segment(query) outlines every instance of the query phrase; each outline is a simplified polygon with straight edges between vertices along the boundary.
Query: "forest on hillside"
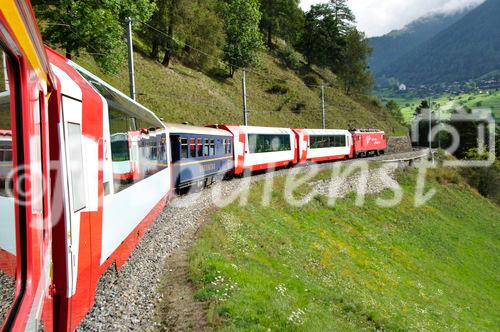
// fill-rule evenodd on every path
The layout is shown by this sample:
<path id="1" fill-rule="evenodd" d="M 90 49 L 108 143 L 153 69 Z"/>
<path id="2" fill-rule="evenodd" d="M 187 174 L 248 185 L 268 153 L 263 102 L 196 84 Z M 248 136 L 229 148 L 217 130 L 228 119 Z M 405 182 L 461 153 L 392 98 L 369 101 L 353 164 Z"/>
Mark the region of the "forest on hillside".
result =
<path id="1" fill-rule="evenodd" d="M 277 43 L 283 43 L 287 46 L 278 49 L 288 69 L 297 70 L 304 64 L 308 66 L 314 65 L 329 69 L 336 74 L 346 95 L 369 92 L 374 81 L 368 67 L 368 57 L 371 51 L 365 35 L 354 27 L 355 18 L 346 0 L 331 0 L 324 4 L 313 5 L 306 13 L 299 6 L 299 0 L 136 0 L 110 1 L 84 0 L 34 0 L 32 2 L 36 15 L 41 22 L 41 31 L 46 42 L 53 47 L 63 50 L 69 59 L 83 51 L 91 55 L 103 70 L 112 73 L 117 71 L 126 64 L 126 18 L 131 17 L 135 34 L 149 50 L 148 56 L 166 66 L 174 59 L 189 67 L 214 75 L 227 75 L 232 77 L 237 70 L 257 67 L 263 50 L 274 51 Z"/>

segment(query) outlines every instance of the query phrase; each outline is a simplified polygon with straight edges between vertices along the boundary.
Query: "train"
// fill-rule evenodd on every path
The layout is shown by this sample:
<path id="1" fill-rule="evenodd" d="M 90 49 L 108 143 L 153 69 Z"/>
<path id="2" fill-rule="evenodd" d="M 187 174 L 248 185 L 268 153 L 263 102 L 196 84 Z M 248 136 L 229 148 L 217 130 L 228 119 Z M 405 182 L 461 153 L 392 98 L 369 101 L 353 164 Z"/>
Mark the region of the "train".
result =
<path id="1" fill-rule="evenodd" d="M 111 265 L 120 270 L 151 224 L 160 214 L 176 190 L 194 187 L 206 187 L 226 176 L 244 176 L 256 171 L 266 171 L 282 167 L 383 154 L 388 147 L 385 132 L 375 129 L 344 130 L 338 129 L 277 128 L 221 124 L 212 124 L 201 127 L 189 125 L 165 123 L 150 110 L 125 95 L 87 70 L 44 45 L 30 3 L 22 0 L 3 0 L 0 10 L 0 218 L 0 325 L 2 330 L 74 331 L 92 307 L 99 279 Z"/>

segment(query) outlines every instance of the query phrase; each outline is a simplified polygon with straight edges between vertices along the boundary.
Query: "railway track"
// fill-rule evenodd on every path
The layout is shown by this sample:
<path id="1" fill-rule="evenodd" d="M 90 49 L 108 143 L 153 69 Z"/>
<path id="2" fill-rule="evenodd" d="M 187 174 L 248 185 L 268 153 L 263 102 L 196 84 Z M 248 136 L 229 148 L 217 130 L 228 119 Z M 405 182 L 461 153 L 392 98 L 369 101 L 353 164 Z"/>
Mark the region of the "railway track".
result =
<path id="1" fill-rule="evenodd" d="M 105 331 L 109 330 L 122 331 L 138 330 L 153 331 L 159 327 L 155 321 L 155 309 L 161 298 L 159 291 L 160 281 L 163 271 L 170 268 L 164 265 L 165 260 L 177 250 L 182 247 L 188 247 L 196 232 L 206 219 L 209 211 L 215 208 L 211 195 L 211 190 L 207 189 L 197 194 L 195 203 L 196 208 L 185 208 L 189 205 L 193 204 L 192 195 L 175 196 L 146 234 L 137 248 L 118 273 L 112 267 L 102 276 L 96 294 L 94 306 L 79 326 L 78 331 Z M 425 158 L 429 155 L 429 149 L 419 149 L 411 152 L 384 155 L 365 159 L 373 161 L 410 164 L 417 160 Z M 223 181 L 220 186 L 222 195 L 228 195 L 238 189 L 241 184 L 242 179 L 236 178 L 230 181 Z M 265 173 L 251 177 L 252 182 L 259 181 L 265 178 Z M 274 175 L 286 175 L 291 169 L 279 169 Z M 332 163 L 319 164 L 320 169 L 331 167 Z M 357 160 L 337 161 L 337 163 L 349 164 Z M 307 171 L 307 165 L 303 171 Z"/>

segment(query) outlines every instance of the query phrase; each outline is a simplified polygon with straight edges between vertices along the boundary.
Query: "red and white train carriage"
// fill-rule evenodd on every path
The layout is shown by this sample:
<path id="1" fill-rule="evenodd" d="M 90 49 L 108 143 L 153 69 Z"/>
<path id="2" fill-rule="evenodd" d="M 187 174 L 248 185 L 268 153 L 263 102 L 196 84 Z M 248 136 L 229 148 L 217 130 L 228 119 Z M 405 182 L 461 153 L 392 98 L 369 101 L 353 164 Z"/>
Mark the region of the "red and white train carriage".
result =
<path id="1" fill-rule="evenodd" d="M 296 137 L 298 148 L 299 163 L 303 163 L 307 161 L 314 162 L 322 162 L 335 160 L 352 158 L 353 154 L 353 149 L 352 138 L 350 132 L 346 130 L 334 129 L 292 129 L 296 133 Z"/>
<path id="2" fill-rule="evenodd" d="M 291 129 L 287 128 L 258 127 L 252 126 L 228 125 L 215 125 L 215 127 L 226 130 L 232 133 L 234 141 L 234 174 L 242 174 L 246 171 L 255 171 L 292 165 L 297 163 L 297 149 L 295 135 Z"/>

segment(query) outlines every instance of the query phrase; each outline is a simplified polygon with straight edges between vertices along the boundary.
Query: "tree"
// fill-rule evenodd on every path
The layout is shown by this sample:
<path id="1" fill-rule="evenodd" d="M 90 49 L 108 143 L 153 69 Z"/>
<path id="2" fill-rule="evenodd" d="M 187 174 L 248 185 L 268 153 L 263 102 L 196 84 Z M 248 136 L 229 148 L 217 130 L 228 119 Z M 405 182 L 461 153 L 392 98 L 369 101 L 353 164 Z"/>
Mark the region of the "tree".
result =
<path id="1" fill-rule="evenodd" d="M 421 115 L 424 110 L 428 110 L 430 109 L 428 100 L 422 100 L 420 104 L 415 110 L 414 115 L 415 117 Z"/>
<path id="2" fill-rule="evenodd" d="M 150 44 L 151 48 L 150 56 L 155 60 L 158 60 L 160 49 L 166 48 L 167 44 L 168 36 L 164 32 L 169 23 L 169 14 L 171 10 L 170 5 L 172 1 L 162 0 L 157 0 L 157 7 L 147 24 L 152 27 L 151 29 L 143 28 L 139 33 L 144 40 Z"/>
<path id="3" fill-rule="evenodd" d="M 221 14 L 222 6 L 218 0 L 200 0 L 191 4 L 190 10 L 185 10 L 186 14 L 179 29 L 178 38 L 186 42 L 182 50 L 181 58 L 182 62 L 189 66 L 193 66 L 202 69 L 207 69 L 211 66 L 215 65 L 222 57 L 222 50 L 225 44 L 225 35 L 223 18 Z"/>
<path id="4" fill-rule="evenodd" d="M 147 24 L 153 28 L 145 27 L 141 33 L 141 37 L 151 45 L 151 58 L 158 60 L 160 53 L 163 52 L 162 64 L 168 66 L 174 56 L 186 64 L 200 68 L 205 68 L 219 58 L 224 42 L 225 35 L 221 14 L 221 4 L 216 0 L 158 0 L 157 9 Z"/>
<path id="5" fill-rule="evenodd" d="M 337 27 L 337 31 L 339 31 L 341 35 L 347 35 L 351 31 L 353 27 L 353 23 L 355 22 L 355 17 L 348 5 L 346 0 L 329 0 L 329 6 L 333 12 L 335 22 Z"/>
<path id="6" fill-rule="evenodd" d="M 296 42 L 300 33 L 303 28 L 304 14 L 299 6 L 299 0 L 260 0 L 260 9 L 262 13 L 261 27 L 266 36 L 267 46 L 269 49 L 273 49 L 272 37 L 276 34 L 292 44 Z"/>
<path id="7" fill-rule="evenodd" d="M 337 65 L 339 61 L 343 42 L 340 37 L 333 11 L 329 4 L 320 4 L 318 5 L 313 5 L 310 10 L 305 14 L 305 26 L 302 40 L 299 47 L 305 56 L 309 65 L 314 64 L 331 67 Z"/>
<path id="8" fill-rule="evenodd" d="M 262 36 L 259 30 L 259 25 L 261 17 L 257 0 L 230 0 L 227 4 L 224 11 L 224 20 L 226 35 L 226 44 L 224 48 L 224 61 L 228 63 L 230 76 L 233 77 L 234 73 L 237 68 L 244 68 L 252 65 L 256 63 L 258 59 L 257 53 L 262 49 L 263 45 Z"/>
<path id="9" fill-rule="evenodd" d="M 157 0 L 157 8 L 147 23 L 153 28 L 150 29 L 144 28 L 140 33 L 142 38 L 143 38 L 149 42 L 151 46 L 151 51 L 150 56 L 157 61 L 161 50 L 163 53 L 163 58 L 161 63 L 167 67 L 170 63 L 171 59 L 181 47 L 174 37 L 174 31 L 181 22 L 184 15 L 184 6 L 189 2 L 185 0 Z"/>
<path id="10" fill-rule="evenodd" d="M 397 122 L 404 125 L 405 123 L 403 115 L 399 106 L 395 101 L 391 100 L 386 104 L 386 108 L 393 117 Z"/>
<path id="11" fill-rule="evenodd" d="M 343 82 L 344 92 L 348 95 L 353 92 L 368 93 L 371 89 L 373 85 L 373 78 L 368 67 L 368 58 L 372 51 L 366 38 L 364 33 L 360 32 L 353 28 L 345 37 L 345 44 L 337 71 Z"/>
<path id="12" fill-rule="evenodd" d="M 88 0 L 33 0 L 32 4 L 38 17 L 42 22 L 42 32 L 45 41 L 53 46 L 64 48 L 67 58 L 71 59 L 72 55 L 78 55 L 80 51 L 84 50 L 93 56 L 102 69 L 109 72 L 116 72 L 126 59 L 126 46 L 124 38 L 125 32 L 125 17 L 142 20 L 148 20 L 155 8 L 155 4 L 147 0 L 134 0 L 112 1 Z"/>

